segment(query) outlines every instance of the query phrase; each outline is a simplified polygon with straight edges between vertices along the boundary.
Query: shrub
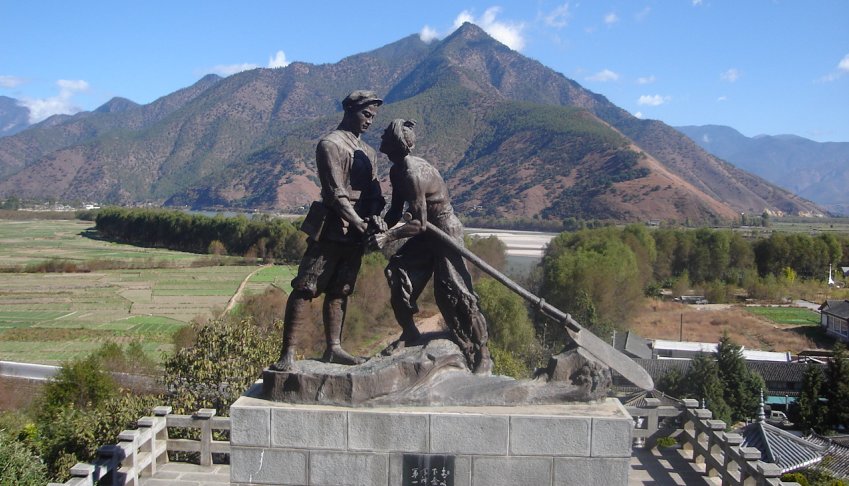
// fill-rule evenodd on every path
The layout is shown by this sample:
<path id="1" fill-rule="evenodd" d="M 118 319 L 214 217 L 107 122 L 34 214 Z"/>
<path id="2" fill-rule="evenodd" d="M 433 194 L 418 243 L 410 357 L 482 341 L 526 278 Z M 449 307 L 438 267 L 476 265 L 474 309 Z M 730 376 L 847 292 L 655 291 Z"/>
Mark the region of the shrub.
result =
<path id="1" fill-rule="evenodd" d="M 657 439 L 656 443 L 658 447 L 666 448 L 673 447 L 677 445 L 677 441 L 674 437 L 664 436 L 666 437 L 661 437 Z"/>
<path id="2" fill-rule="evenodd" d="M 39 486 L 47 483 L 47 469 L 38 456 L 24 444 L 15 440 L 7 434 L 4 430 L 0 430 L 0 485 Z"/>

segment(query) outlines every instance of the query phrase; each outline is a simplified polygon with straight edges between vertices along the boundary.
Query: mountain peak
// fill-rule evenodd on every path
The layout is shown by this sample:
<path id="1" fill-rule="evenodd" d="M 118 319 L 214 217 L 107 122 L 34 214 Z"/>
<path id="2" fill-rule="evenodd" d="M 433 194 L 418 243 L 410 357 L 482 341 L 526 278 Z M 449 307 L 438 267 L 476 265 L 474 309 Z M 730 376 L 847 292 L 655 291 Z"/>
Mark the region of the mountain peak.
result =
<path id="1" fill-rule="evenodd" d="M 114 97 L 93 111 L 99 113 L 114 113 L 123 112 L 139 106 L 138 104 L 128 99 L 121 97 Z"/>

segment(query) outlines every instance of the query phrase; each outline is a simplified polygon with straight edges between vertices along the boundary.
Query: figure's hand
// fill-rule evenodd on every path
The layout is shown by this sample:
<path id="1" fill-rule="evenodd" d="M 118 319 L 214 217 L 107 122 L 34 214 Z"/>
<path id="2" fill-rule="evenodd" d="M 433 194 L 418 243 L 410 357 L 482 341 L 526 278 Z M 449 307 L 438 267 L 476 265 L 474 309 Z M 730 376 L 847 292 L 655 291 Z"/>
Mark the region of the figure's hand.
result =
<path id="1" fill-rule="evenodd" d="M 372 250 L 379 250 L 383 248 L 389 241 L 389 235 L 385 232 L 371 234 L 367 238 L 367 247 Z"/>
<path id="2" fill-rule="evenodd" d="M 376 231 L 376 232 L 381 233 L 385 233 L 388 229 L 388 227 L 384 219 L 378 216 L 374 216 L 373 218 Z"/>
<path id="3" fill-rule="evenodd" d="M 366 224 L 367 228 L 364 234 L 371 235 L 379 233 L 383 233 L 387 231 L 387 226 L 384 220 L 378 215 L 374 216 L 369 216 L 364 220 Z"/>

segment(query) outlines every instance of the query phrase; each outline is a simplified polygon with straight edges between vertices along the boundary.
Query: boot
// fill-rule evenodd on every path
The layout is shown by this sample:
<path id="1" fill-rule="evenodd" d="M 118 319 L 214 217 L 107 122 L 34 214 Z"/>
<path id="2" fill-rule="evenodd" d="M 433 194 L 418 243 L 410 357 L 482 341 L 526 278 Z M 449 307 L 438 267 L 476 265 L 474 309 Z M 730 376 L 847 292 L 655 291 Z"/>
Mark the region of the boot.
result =
<path id="1" fill-rule="evenodd" d="M 309 311 L 309 304 L 310 300 L 309 296 L 303 295 L 294 292 L 288 299 L 284 319 L 283 342 L 281 349 L 280 359 L 269 367 L 274 371 L 290 371 L 294 369 L 295 363 L 295 354 L 297 345 L 296 334 L 297 330 L 301 328 L 304 320 L 305 320 Z"/>
<path id="2" fill-rule="evenodd" d="M 492 367 L 493 364 L 487 345 L 483 344 L 477 351 L 474 356 L 473 373 L 476 375 L 480 375 L 484 376 L 491 375 Z"/>
<path id="3" fill-rule="evenodd" d="M 335 363 L 347 365 L 363 364 L 364 359 L 352 356 L 341 347 L 341 337 L 347 301 L 347 297 L 326 296 L 323 311 L 323 316 L 327 346 L 324 354 L 322 360 L 329 363 Z"/>

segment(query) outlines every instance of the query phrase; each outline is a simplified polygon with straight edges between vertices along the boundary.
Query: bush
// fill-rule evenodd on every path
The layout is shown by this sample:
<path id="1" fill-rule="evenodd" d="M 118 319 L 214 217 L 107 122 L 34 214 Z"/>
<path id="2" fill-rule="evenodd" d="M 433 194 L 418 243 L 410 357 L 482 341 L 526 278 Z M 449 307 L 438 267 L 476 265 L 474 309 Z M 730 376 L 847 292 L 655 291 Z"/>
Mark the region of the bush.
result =
<path id="1" fill-rule="evenodd" d="M 528 378 L 531 371 L 527 365 L 519 358 L 512 353 L 503 349 L 496 344 L 490 344 L 489 347 L 493 363 L 493 368 L 492 373 L 495 375 L 509 376 L 518 379 Z"/>
<path id="2" fill-rule="evenodd" d="M 40 459 L 29 447 L 9 436 L 4 430 L 0 430 L 0 485 L 39 486 L 47 484 L 47 469 Z"/>
<path id="3" fill-rule="evenodd" d="M 678 444 L 676 439 L 672 437 L 667 436 L 665 437 L 661 437 L 657 439 L 656 443 L 658 447 L 667 448 L 673 447 Z"/>

